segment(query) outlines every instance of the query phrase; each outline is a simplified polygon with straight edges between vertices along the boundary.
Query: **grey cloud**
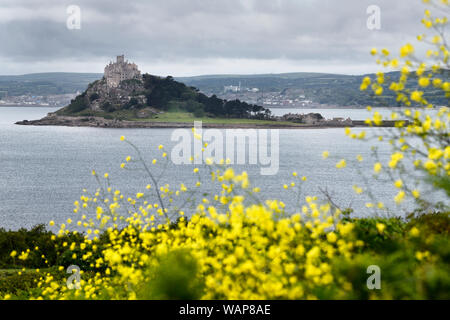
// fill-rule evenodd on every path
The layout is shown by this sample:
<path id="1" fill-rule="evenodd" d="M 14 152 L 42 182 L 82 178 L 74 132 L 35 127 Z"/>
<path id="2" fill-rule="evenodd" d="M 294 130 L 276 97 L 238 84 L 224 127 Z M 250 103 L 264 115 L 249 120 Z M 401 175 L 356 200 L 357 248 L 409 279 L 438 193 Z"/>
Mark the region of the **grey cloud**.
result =
<path id="1" fill-rule="evenodd" d="M 421 32 L 420 20 L 424 11 L 419 0 L 342 0 L 163 0 L 139 1 L 102 0 L 56 1 L 48 0 L 34 1 L 0 0 L 0 61 L 8 61 L 20 66 L 11 71 L 26 74 L 28 65 L 41 61 L 47 68 L 54 61 L 68 61 L 67 71 L 73 71 L 70 61 L 89 61 L 112 58 L 116 54 L 124 52 L 135 60 L 147 64 L 204 59 L 289 60 L 300 64 L 309 63 L 326 64 L 332 61 L 334 65 L 365 64 L 372 62 L 367 50 L 373 46 L 383 46 L 396 48 L 399 44 Z M 82 14 L 82 30 L 68 30 L 65 25 L 67 5 L 79 4 Z M 366 28 L 366 7 L 372 3 L 381 7 L 382 29 L 378 31 L 371 31 Z M 0 62 L 0 72 L 12 69 Z M 1 21 L 2 12 L 8 12 L 8 17 Z"/>

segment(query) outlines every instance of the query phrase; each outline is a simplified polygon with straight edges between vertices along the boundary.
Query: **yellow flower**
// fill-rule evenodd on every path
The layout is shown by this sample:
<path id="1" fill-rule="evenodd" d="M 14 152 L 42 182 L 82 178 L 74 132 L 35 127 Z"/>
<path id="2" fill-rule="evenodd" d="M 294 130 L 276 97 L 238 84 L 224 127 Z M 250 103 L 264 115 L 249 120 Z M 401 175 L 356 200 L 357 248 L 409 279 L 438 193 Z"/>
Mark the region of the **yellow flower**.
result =
<path id="1" fill-rule="evenodd" d="M 362 82 L 361 87 L 360 85 L 360 90 L 362 91 L 366 90 L 371 83 L 371 81 L 370 77 L 365 77 Z"/>
<path id="2" fill-rule="evenodd" d="M 383 120 L 382 116 L 377 110 L 375 113 L 374 111 L 373 119 L 373 123 L 374 121 L 375 125 L 380 125 L 384 122 L 381 120 Z"/>
<path id="3" fill-rule="evenodd" d="M 382 87 L 378 87 L 375 91 L 375 94 L 378 95 L 382 95 L 383 91 L 383 88 Z"/>
<path id="4" fill-rule="evenodd" d="M 389 167 L 391 168 L 395 168 L 397 166 L 398 162 L 404 158 L 404 156 L 401 152 L 397 152 L 391 155 L 391 161 L 389 163 Z"/>
<path id="5" fill-rule="evenodd" d="M 437 167 L 436 163 L 432 160 L 429 160 L 424 163 L 424 167 L 430 174 L 435 175 L 437 171 Z"/>
<path id="6" fill-rule="evenodd" d="M 411 94 L 411 100 L 418 102 L 421 102 L 422 100 L 422 98 L 423 92 L 419 91 L 413 91 Z"/>
<path id="7" fill-rule="evenodd" d="M 123 137 L 122 135 L 120 138 L 120 141 L 124 141 L 125 139 L 124 135 Z"/>
<path id="8" fill-rule="evenodd" d="M 376 223 L 376 227 L 379 233 L 383 233 L 384 229 L 385 231 L 386 225 L 382 223 L 381 223 Z"/>
<path id="9" fill-rule="evenodd" d="M 405 192 L 404 191 L 400 191 L 394 198 L 394 200 L 397 204 L 401 204 L 399 203 L 403 202 L 405 196 Z"/>
<path id="10" fill-rule="evenodd" d="M 418 228 L 414 227 L 410 230 L 410 234 L 412 237 L 416 237 L 418 236 L 420 232 Z"/>
<path id="11" fill-rule="evenodd" d="M 231 168 L 229 168 L 224 172 L 223 177 L 226 180 L 230 180 L 234 178 L 234 170 Z"/>
<path id="12" fill-rule="evenodd" d="M 414 47 L 409 43 L 405 45 L 400 49 L 400 55 L 402 58 L 408 56 L 414 52 Z"/>
<path id="13" fill-rule="evenodd" d="M 396 188 L 400 188 L 404 185 L 403 184 L 402 180 L 398 179 L 400 180 L 396 180 L 394 183 L 394 184 Z"/>
<path id="14" fill-rule="evenodd" d="M 355 185 L 354 184 L 353 189 L 355 192 L 355 193 L 359 194 L 363 193 L 363 189 L 362 188 Z"/>
<path id="15" fill-rule="evenodd" d="M 335 243 L 337 239 L 337 235 L 333 232 L 329 232 L 327 235 L 327 240 L 331 243 Z"/>
<path id="16" fill-rule="evenodd" d="M 427 78 L 423 77 L 419 79 L 418 83 L 421 87 L 425 87 L 429 86 L 430 82 L 431 81 Z"/>
<path id="17" fill-rule="evenodd" d="M 341 169 L 341 168 L 345 168 L 346 167 L 346 163 L 345 159 L 340 160 L 336 165 L 336 168 Z"/>
<path id="18" fill-rule="evenodd" d="M 378 162 L 374 164 L 374 172 L 378 174 L 381 170 L 382 168 L 382 164 L 379 162 Z"/>
<path id="19" fill-rule="evenodd" d="M 328 151 L 324 151 L 322 154 L 323 159 L 327 159 L 329 156 L 329 152 Z"/>
<path id="20" fill-rule="evenodd" d="M 432 85 L 438 88 L 440 88 L 442 85 L 442 80 L 438 78 L 435 78 L 432 83 L 434 84 Z"/>

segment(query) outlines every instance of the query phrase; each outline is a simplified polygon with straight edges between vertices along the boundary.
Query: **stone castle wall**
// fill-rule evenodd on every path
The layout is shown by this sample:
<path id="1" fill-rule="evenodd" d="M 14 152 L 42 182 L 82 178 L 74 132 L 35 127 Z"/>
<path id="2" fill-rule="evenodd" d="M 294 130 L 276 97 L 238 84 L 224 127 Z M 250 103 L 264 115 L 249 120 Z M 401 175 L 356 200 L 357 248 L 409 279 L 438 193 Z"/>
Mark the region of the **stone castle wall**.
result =
<path id="1" fill-rule="evenodd" d="M 106 66 L 104 71 L 104 75 L 107 82 L 108 87 L 112 88 L 114 87 L 118 87 L 121 81 L 125 80 L 134 79 L 141 79 L 141 74 L 136 64 L 130 63 L 124 59 L 124 55 L 120 55 L 122 56 L 117 56 L 117 59 L 115 63 L 111 63 Z"/>

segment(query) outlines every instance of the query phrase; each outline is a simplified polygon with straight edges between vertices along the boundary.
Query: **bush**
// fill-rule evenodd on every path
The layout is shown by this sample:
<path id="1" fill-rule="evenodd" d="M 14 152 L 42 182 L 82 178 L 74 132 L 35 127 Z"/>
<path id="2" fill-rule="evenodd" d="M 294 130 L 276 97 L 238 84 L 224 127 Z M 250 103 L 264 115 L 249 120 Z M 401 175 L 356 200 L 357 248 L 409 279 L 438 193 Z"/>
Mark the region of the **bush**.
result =
<path id="1" fill-rule="evenodd" d="M 205 113 L 203 109 L 204 108 L 198 108 L 194 110 L 193 115 L 198 118 L 204 117 Z"/>
<path id="2" fill-rule="evenodd" d="M 52 232 L 46 230 L 45 226 L 41 224 L 34 227 L 29 231 L 23 228 L 16 231 L 7 231 L 0 228 L 0 268 L 20 268 L 24 267 L 29 268 L 43 268 L 56 265 L 59 258 L 60 254 L 66 250 L 62 244 L 80 243 L 85 240 L 82 235 L 70 233 L 57 238 Z M 19 257 L 22 252 L 27 253 L 27 259 L 22 260 Z M 11 254 L 15 250 L 16 256 L 12 258 Z"/>
<path id="3" fill-rule="evenodd" d="M 75 113 L 79 112 L 88 108 L 88 104 L 86 103 L 85 98 L 84 96 L 80 95 L 73 99 L 69 105 L 64 109 L 63 110 L 68 113 Z"/>
<path id="4" fill-rule="evenodd" d="M 196 260 L 189 251 L 176 250 L 168 253 L 160 258 L 157 266 L 153 268 L 149 268 L 146 273 L 146 281 L 142 288 L 138 290 L 137 295 L 138 299 L 150 299 L 193 300 L 202 298 L 204 287 L 204 279 L 200 277 L 199 268 L 198 264 Z"/>

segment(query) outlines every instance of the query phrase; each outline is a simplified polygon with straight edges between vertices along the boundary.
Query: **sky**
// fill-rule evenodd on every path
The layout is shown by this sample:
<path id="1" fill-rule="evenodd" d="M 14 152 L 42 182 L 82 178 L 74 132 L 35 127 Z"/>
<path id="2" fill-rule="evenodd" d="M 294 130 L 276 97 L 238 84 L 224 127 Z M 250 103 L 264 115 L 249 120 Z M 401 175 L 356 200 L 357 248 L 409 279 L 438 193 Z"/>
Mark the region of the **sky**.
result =
<path id="1" fill-rule="evenodd" d="M 119 54 L 125 54 L 126 58 L 138 64 L 140 71 L 158 75 L 187 76 L 210 74 L 250 74 L 300 72 L 319 72 L 353 74 L 361 74 L 378 71 L 378 67 L 369 52 L 372 47 L 384 47 L 396 51 L 406 42 L 415 43 L 415 35 L 425 32 L 420 22 L 425 8 L 419 0 L 199 0 L 0 0 L 0 75 L 45 72 L 95 72 L 102 73 L 105 65 Z M 367 21 L 373 14 L 366 9 L 375 4 L 380 10 L 380 28 L 371 30 L 367 26 Z M 67 8 L 75 4 L 80 10 L 79 20 Z M 68 20 L 71 27 L 80 20 L 80 28 L 67 28 Z"/>

